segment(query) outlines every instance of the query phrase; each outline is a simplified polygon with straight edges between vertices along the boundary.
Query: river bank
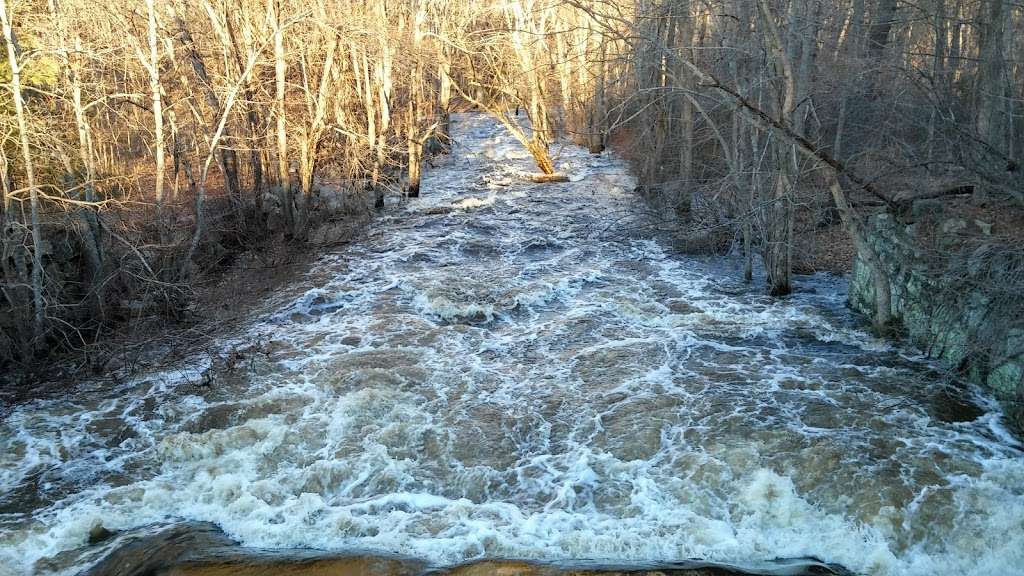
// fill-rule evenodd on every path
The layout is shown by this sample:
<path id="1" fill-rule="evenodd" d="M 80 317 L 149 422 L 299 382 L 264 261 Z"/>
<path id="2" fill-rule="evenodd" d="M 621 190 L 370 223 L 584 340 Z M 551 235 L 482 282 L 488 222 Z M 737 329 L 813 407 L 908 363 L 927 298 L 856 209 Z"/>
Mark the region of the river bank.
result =
<path id="1" fill-rule="evenodd" d="M 26 364 L 8 364 L 0 377 L 0 415 L 8 413 L 17 405 L 36 400 L 46 400 L 81 392 L 75 383 L 86 382 L 91 386 L 116 386 L 144 372 L 194 362 L 213 346 L 245 326 L 252 317 L 266 312 L 268 302 L 289 296 L 297 278 L 308 272 L 318 258 L 351 242 L 364 233 L 373 216 L 368 210 L 348 210 L 318 224 L 308 240 L 287 239 L 279 237 L 261 238 L 256 248 L 228 253 L 225 258 L 227 262 L 199 272 L 173 317 L 150 310 L 116 324 L 114 329 L 93 335 L 91 341 L 48 352 L 45 358 Z M 230 361 L 226 356 L 212 363 Z"/>
<path id="2" fill-rule="evenodd" d="M 565 146 L 557 157 L 570 182 L 537 186 L 523 177 L 531 161 L 501 127 L 484 116 L 460 115 L 455 151 L 424 176 L 424 196 L 381 218 L 360 240 L 321 259 L 201 357 L 110 386 L 17 407 L 0 424 L 0 574 L 46 573 L 51 559 L 87 545 L 97 525 L 115 534 L 176 521 L 212 522 L 247 549 L 314 550 L 342 556 L 364 550 L 415 557 L 436 567 L 506 557 L 564 566 L 587 560 L 637 565 L 693 559 L 733 566 L 809 556 L 860 573 L 878 575 L 1008 574 L 1024 563 L 1024 460 L 996 402 L 981 389 L 953 387 L 942 369 L 915 351 L 871 336 L 863 319 L 846 308 L 845 281 L 826 274 L 800 277 L 796 294 L 776 300 L 738 282 L 730 260 L 678 256 L 648 225 L 621 159 Z"/>
<path id="3" fill-rule="evenodd" d="M 1000 400 L 1016 433 L 1024 433 L 1024 306 L 1019 291 L 1024 254 L 1021 250 L 1021 228 L 1011 208 L 1000 219 L 997 206 L 982 212 L 962 199 L 958 205 L 948 207 L 933 201 L 920 202 L 913 215 L 901 219 L 879 214 L 869 221 L 866 238 L 877 254 L 891 286 L 893 315 L 901 331 L 910 342 L 930 357 L 941 360 L 955 375 L 984 387 Z M 874 307 L 874 294 L 868 266 L 858 258 L 850 276 L 850 304 L 870 317 Z M 961 216 L 972 213 L 977 217 L 969 220 Z"/>

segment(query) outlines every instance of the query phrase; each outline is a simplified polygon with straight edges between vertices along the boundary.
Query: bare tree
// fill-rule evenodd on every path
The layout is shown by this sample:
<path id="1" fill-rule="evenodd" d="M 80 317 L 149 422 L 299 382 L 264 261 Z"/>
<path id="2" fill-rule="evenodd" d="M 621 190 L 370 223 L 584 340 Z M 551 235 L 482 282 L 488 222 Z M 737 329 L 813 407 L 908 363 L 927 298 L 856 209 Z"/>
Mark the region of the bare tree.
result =
<path id="1" fill-rule="evenodd" d="M 969 198 L 979 210 L 1024 208 L 1024 68 L 1024 13 L 1008 0 L 930 0 L 922 5 L 885 0 L 630 0 L 393 1 L 229 0 L 114 2 L 100 9 L 85 0 L 19 3 L 19 19 L 10 20 L 10 3 L 3 3 L 13 112 L 2 119 L 0 137 L 12 145 L 0 154 L 0 217 L 7 319 L 0 330 L 51 337 L 59 325 L 102 332 L 109 318 L 129 316 L 154 294 L 166 294 L 226 260 L 225 253 L 271 242 L 312 240 L 328 213 L 329 196 L 384 208 L 388 190 L 418 197 L 426 148 L 448 143 L 452 110 L 475 109 L 493 115 L 530 154 L 538 167 L 537 181 L 560 181 L 549 147 L 563 136 L 600 154 L 608 146 L 632 161 L 643 201 L 654 202 L 688 249 L 742 250 L 744 279 L 753 280 L 759 254 L 770 294 L 784 295 L 807 265 L 805 243 L 821 229 L 853 247 L 875 277 L 875 320 L 882 328 L 898 311 L 871 235 L 874 213 L 910 221 L 921 199 L 953 202 Z M 71 228 L 81 239 L 70 262 L 45 260 L 47 234 Z M 165 314 L 176 314 L 176 299 L 165 296 Z"/>
<path id="2" fill-rule="evenodd" d="M 284 217 L 285 227 L 294 229 L 295 221 L 289 167 L 287 127 L 286 88 L 287 63 L 284 45 L 284 20 L 279 0 L 267 0 L 268 19 L 274 27 L 273 43 L 274 49 L 275 90 L 274 103 L 276 126 L 277 182 L 279 199 Z"/>
<path id="3" fill-rule="evenodd" d="M 33 155 L 29 138 L 29 131 L 21 82 L 22 69 L 19 60 L 18 48 L 12 26 L 12 20 L 6 0 L 0 0 L 0 18 L 7 50 L 7 57 L 11 75 L 11 90 L 14 103 L 27 188 L 30 196 L 30 222 L 32 234 L 32 286 L 34 313 L 34 336 L 37 341 L 42 338 L 45 328 L 45 302 L 43 292 L 43 272 L 42 253 L 44 248 L 40 216 L 40 203 L 34 167 Z"/>

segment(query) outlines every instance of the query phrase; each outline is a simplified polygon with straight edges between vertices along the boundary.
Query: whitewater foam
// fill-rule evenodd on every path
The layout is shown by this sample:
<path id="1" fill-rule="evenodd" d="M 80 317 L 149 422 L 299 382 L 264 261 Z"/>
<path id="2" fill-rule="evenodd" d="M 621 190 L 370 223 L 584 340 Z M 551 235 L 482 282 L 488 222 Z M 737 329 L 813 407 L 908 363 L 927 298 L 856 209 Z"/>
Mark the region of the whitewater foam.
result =
<path id="1" fill-rule="evenodd" d="M 734 281 L 723 261 L 681 258 L 637 230 L 654 229 L 635 205 L 624 163 L 610 152 L 595 157 L 571 145 L 558 150 L 558 166 L 572 181 L 540 186 L 523 181 L 530 159 L 496 123 L 480 116 L 456 115 L 456 151 L 424 176 L 423 196 L 383 218 L 365 240 L 318 262 L 294 294 L 203 358 L 129 381 L 115 390 L 94 390 L 16 408 L 0 425 L 0 575 L 30 573 L 35 561 L 85 544 L 95 526 L 118 530 L 185 520 L 211 521 L 248 546 L 402 552 L 445 565 L 483 557 L 663 562 L 694 557 L 756 567 L 775 557 L 813 557 L 875 575 L 1014 574 L 1024 565 L 1024 461 L 993 400 L 979 390 L 952 388 L 918 352 L 877 340 L 843 305 L 842 281 L 822 274 L 797 280 L 806 290 L 786 299 L 770 299 Z M 949 419 L 942 404 L 951 395 L 977 406 L 978 418 Z M 239 350 L 252 350 L 235 374 L 211 369 L 213 360 Z"/>

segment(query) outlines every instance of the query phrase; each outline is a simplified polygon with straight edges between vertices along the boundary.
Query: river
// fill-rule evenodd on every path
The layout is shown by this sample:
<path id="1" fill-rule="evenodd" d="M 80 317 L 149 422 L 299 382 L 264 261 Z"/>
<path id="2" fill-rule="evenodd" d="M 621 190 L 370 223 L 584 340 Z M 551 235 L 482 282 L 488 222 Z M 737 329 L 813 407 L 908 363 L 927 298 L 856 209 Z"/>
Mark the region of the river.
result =
<path id="1" fill-rule="evenodd" d="M 730 260 L 681 257 L 651 231 L 624 163 L 610 153 L 595 157 L 572 145 L 553 149 L 571 183 L 539 185 L 523 181 L 531 161 L 497 123 L 480 115 L 458 115 L 453 153 L 426 172 L 422 199 L 409 201 L 376 222 L 365 239 L 324 258 L 240 332 L 223 337 L 213 355 L 246 349 L 234 369 L 204 380 L 208 356 L 107 388 L 82 383 L 65 397 L 17 406 L 0 425 L 0 576 L 31 573 L 39 560 L 86 544 L 92 529 L 122 530 L 187 520 L 214 522 L 246 546 L 399 552 L 443 566 L 481 557 L 562 560 L 666 561 L 697 558 L 751 566 L 768 559 L 812 557 L 872 575 L 1024 575 L 1024 452 L 1004 428 L 998 406 L 979 390 L 954 386 L 914 350 L 876 339 L 845 306 L 844 280 L 827 275 L 798 277 L 796 295 L 776 300 L 740 283 Z"/>

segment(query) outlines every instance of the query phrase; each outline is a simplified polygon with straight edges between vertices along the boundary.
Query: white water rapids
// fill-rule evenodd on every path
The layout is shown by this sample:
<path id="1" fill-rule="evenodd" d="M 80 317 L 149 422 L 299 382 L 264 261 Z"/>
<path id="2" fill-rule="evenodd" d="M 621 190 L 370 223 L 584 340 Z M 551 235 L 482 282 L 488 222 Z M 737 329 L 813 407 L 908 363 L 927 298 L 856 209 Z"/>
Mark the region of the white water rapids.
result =
<path id="1" fill-rule="evenodd" d="M 725 261 L 683 258 L 642 232 L 643 219 L 623 162 L 612 155 L 592 156 L 571 145 L 555 151 L 570 183 L 537 185 L 522 180 L 531 160 L 495 122 L 478 115 L 457 116 L 454 152 L 426 174 L 423 195 L 375 224 L 367 238 L 323 260 L 302 280 L 308 291 L 258 318 L 217 352 L 250 345 L 255 351 L 230 375 L 199 386 L 201 364 L 141 377 L 114 389 L 89 387 L 59 400 L 41 400 L 15 408 L 0 424 L 0 576 L 30 573 L 38 560 L 85 544 L 94 525 L 116 530 L 181 520 L 213 521 L 245 545 L 276 548 L 369 549 L 418 556 L 443 565 L 480 557 L 666 561 L 697 558 L 751 565 L 772 558 L 814 557 L 872 575 L 1024 575 L 1024 454 L 1002 427 L 1000 411 L 983 394 L 950 390 L 937 370 L 912 352 L 877 341 L 844 306 L 843 280 L 823 275 L 797 279 L 803 292 L 776 300 L 737 284 Z M 968 401 L 982 408 L 962 418 Z M 451 214 L 430 209 L 457 203 Z"/>

